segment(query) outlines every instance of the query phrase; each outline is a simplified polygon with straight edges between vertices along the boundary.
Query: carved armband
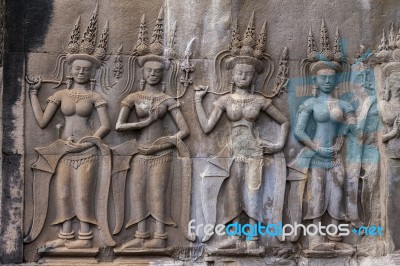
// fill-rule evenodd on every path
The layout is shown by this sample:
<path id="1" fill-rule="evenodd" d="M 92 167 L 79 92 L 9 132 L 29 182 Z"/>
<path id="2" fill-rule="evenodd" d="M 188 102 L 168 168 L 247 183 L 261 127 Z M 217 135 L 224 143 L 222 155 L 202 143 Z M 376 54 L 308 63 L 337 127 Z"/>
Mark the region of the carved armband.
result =
<path id="1" fill-rule="evenodd" d="M 94 106 L 97 108 L 103 107 L 107 107 L 108 103 L 104 100 L 100 100 L 100 101 L 95 102 Z"/>
<path id="2" fill-rule="evenodd" d="M 121 106 L 125 106 L 130 108 L 131 110 L 133 107 L 133 103 L 131 102 L 129 102 L 125 100 L 124 99 L 121 103 Z"/>
<path id="3" fill-rule="evenodd" d="M 305 105 L 300 105 L 299 108 L 299 112 L 305 112 L 310 113 L 312 112 L 312 108 L 309 107 Z"/>
<path id="4" fill-rule="evenodd" d="M 178 103 L 176 103 L 174 104 L 169 107 L 168 106 L 168 111 L 173 111 L 171 110 L 179 109 L 180 108 L 180 104 Z"/>
<path id="5" fill-rule="evenodd" d="M 49 98 L 48 96 L 47 102 L 50 103 L 50 102 L 56 104 L 56 105 L 60 105 L 60 101 L 55 98 L 56 97 L 51 96 Z"/>

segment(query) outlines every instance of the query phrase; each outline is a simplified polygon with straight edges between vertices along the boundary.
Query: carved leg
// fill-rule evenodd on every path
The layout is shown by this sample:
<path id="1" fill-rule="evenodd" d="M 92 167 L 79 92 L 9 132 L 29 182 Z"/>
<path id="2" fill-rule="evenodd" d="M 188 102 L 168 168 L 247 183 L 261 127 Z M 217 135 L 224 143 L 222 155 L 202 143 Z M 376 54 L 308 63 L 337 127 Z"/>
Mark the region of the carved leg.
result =
<path id="1" fill-rule="evenodd" d="M 226 239 L 218 243 L 215 247 L 218 249 L 229 249 L 236 248 L 239 246 L 239 242 L 240 240 L 239 236 L 235 235 L 231 236 L 230 236 Z M 239 218 L 237 216 L 232 222 L 234 223 L 239 222 Z M 234 230 L 233 228 L 232 230 Z"/>
<path id="2" fill-rule="evenodd" d="M 250 249 L 255 249 L 259 248 L 259 237 L 257 236 L 253 236 L 252 239 L 247 241 L 247 248 Z M 249 218 L 249 223 L 252 227 L 253 229 L 254 227 L 255 223 L 256 225 L 256 220 L 255 220 L 251 218 Z"/>
<path id="3" fill-rule="evenodd" d="M 135 234 L 135 238 L 134 239 L 127 242 L 122 245 L 122 249 L 131 248 L 143 248 L 143 246 L 145 239 L 149 238 L 149 231 L 147 231 L 147 227 L 146 220 L 143 220 L 138 223 L 138 229 Z"/>
<path id="4" fill-rule="evenodd" d="M 316 235 L 314 236 L 309 236 L 309 249 L 322 251 L 326 251 L 333 250 L 335 246 L 335 244 L 333 243 L 327 243 L 324 241 L 324 237 L 320 235 Z M 321 217 L 319 217 L 314 219 L 313 220 L 313 224 L 317 226 L 318 226 L 321 221 Z"/>
<path id="5" fill-rule="evenodd" d="M 338 235 L 333 235 L 333 236 L 328 234 L 327 236 L 329 240 L 333 241 L 338 242 L 342 241 L 342 237 Z M 339 225 L 339 220 L 332 218 L 331 219 L 331 224 L 333 224 L 337 226 Z"/>
<path id="6" fill-rule="evenodd" d="M 302 220 L 302 214 L 303 216 L 302 210 L 304 191 L 306 183 L 306 180 L 298 180 L 294 181 L 290 181 L 290 189 L 288 195 L 288 204 L 290 224 L 294 225 L 295 223 L 300 224 L 301 224 Z M 301 234 L 301 228 L 299 228 L 295 234 L 294 234 L 287 239 L 292 242 L 296 242 Z"/>
<path id="7" fill-rule="evenodd" d="M 92 243 L 91 239 L 93 238 L 93 233 L 90 229 L 90 225 L 88 223 L 80 221 L 80 229 L 78 232 L 78 240 L 72 241 L 67 241 L 65 245 L 66 245 L 67 248 L 72 249 L 90 248 L 92 247 Z"/>
<path id="8" fill-rule="evenodd" d="M 72 225 L 71 220 L 68 220 L 63 223 L 63 227 L 60 231 L 58 235 L 58 239 L 46 242 L 44 248 L 49 248 L 49 249 L 66 246 L 66 240 L 75 238 L 74 237 L 74 233 L 75 233 L 72 229 Z"/>
<path id="9" fill-rule="evenodd" d="M 145 248 L 165 248 L 167 243 L 167 234 L 165 231 L 165 226 L 162 222 L 156 221 L 154 237 L 153 239 L 145 242 L 144 245 Z"/>

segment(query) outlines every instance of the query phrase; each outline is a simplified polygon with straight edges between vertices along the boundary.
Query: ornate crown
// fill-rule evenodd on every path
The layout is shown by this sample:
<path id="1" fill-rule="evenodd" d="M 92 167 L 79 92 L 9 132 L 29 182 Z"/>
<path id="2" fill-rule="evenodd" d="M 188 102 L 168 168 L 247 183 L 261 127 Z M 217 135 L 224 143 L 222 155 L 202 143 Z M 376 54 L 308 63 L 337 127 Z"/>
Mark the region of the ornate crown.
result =
<path id="1" fill-rule="evenodd" d="M 108 21 L 105 25 L 98 44 L 96 49 L 96 42 L 98 23 L 98 5 L 97 3 L 94 11 L 91 18 L 89 24 L 86 29 L 81 40 L 80 40 L 80 17 L 78 17 L 68 43 L 67 50 L 66 59 L 68 64 L 71 64 L 74 60 L 79 59 L 83 59 L 88 60 L 92 62 L 98 67 L 102 64 L 102 60 L 106 57 L 106 50 L 108 42 Z"/>
<path id="2" fill-rule="evenodd" d="M 323 19 L 321 24 L 320 41 L 320 52 L 317 52 L 317 49 L 311 28 L 310 29 L 308 37 L 307 55 L 307 59 L 304 61 L 311 62 L 310 69 L 311 73 L 315 75 L 319 70 L 324 69 L 331 69 L 337 72 L 341 70 L 341 64 L 340 64 L 343 60 L 343 54 L 341 50 L 340 38 L 338 28 L 336 30 L 334 45 L 333 51 L 330 47 L 328 32 L 324 21 Z"/>
<path id="3" fill-rule="evenodd" d="M 257 73 L 263 72 L 264 66 L 261 61 L 264 55 L 266 48 L 266 21 L 263 25 L 257 41 L 256 40 L 255 31 L 254 14 L 254 10 L 248 24 L 242 41 L 240 41 L 239 35 L 239 31 L 236 19 L 233 25 L 231 42 L 229 48 L 230 52 L 233 57 L 226 61 L 226 69 L 230 70 L 233 69 L 236 64 L 248 64 L 254 66 Z"/>
<path id="4" fill-rule="evenodd" d="M 163 26 L 164 18 L 164 13 L 162 7 L 159 12 L 153 32 L 150 45 L 147 36 L 147 28 L 145 19 L 145 15 L 142 16 L 139 28 L 138 40 L 136 45 L 132 53 L 133 56 L 139 56 L 138 61 L 139 66 L 142 67 L 146 62 L 151 61 L 156 61 L 162 63 L 167 70 L 170 64 L 169 63 L 168 58 L 174 58 L 175 52 L 172 46 L 174 43 L 175 33 L 175 29 L 173 30 L 169 42 L 168 40 L 169 47 L 167 47 L 165 57 L 164 56 L 164 24 Z"/>

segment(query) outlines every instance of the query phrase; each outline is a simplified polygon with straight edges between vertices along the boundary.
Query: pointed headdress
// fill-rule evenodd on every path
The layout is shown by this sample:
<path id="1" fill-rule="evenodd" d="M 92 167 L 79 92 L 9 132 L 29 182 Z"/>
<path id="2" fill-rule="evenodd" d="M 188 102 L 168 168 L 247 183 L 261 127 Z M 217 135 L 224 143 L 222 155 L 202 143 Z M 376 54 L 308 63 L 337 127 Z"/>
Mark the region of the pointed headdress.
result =
<path id="1" fill-rule="evenodd" d="M 145 63 L 150 61 L 154 61 L 162 63 L 165 69 L 169 68 L 170 63 L 167 58 L 164 57 L 164 21 L 164 15 L 163 8 L 161 8 L 158 15 L 152 36 L 150 45 L 147 36 L 147 28 L 144 13 L 140 23 L 138 39 L 137 44 L 133 50 L 132 55 L 138 56 L 138 63 L 141 68 Z"/>
<path id="2" fill-rule="evenodd" d="M 337 72 L 342 71 L 341 63 L 343 59 L 343 55 L 341 51 L 340 37 L 339 34 L 338 29 L 336 29 L 334 48 L 331 50 L 329 42 L 328 31 L 323 19 L 321 24 L 320 41 L 320 52 L 317 52 L 317 49 L 311 28 L 308 36 L 307 61 L 312 63 L 309 67 L 311 74 L 316 75 L 319 70 L 326 69 L 331 69 Z"/>
<path id="3" fill-rule="evenodd" d="M 264 23 L 260 33 L 257 42 L 255 35 L 254 10 L 253 12 L 246 29 L 243 40 L 240 42 L 238 27 L 236 18 L 232 31 L 232 38 L 230 46 L 230 50 L 232 57 L 226 61 L 226 69 L 229 70 L 233 69 L 237 64 L 243 64 L 252 65 L 255 69 L 257 73 L 261 73 L 265 67 L 261 61 L 262 58 L 266 49 L 265 45 L 266 43 L 266 22 Z"/>
<path id="4" fill-rule="evenodd" d="M 99 41 L 96 48 L 96 41 L 98 25 L 98 5 L 97 3 L 95 9 L 93 12 L 92 16 L 86 29 L 81 40 L 80 39 L 80 16 L 76 22 L 68 43 L 66 56 L 66 60 L 68 64 L 72 64 L 73 61 L 77 59 L 82 59 L 90 61 L 97 67 L 100 67 L 106 55 L 106 51 L 108 43 L 108 21 L 105 25 Z"/>

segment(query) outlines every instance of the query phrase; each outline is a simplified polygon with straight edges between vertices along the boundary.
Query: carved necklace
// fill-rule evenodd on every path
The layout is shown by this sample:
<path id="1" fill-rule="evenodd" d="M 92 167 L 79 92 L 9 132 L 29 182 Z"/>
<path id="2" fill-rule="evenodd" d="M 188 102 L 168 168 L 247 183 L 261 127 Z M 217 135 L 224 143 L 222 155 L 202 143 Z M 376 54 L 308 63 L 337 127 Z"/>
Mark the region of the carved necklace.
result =
<path id="1" fill-rule="evenodd" d="M 138 92 L 137 95 L 142 101 L 143 102 L 139 104 L 141 108 L 145 110 L 149 110 L 152 108 L 157 106 L 164 101 L 172 97 L 169 96 L 164 94 L 157 96 L 150 95 L 146 93 L 140 92 Z"/>
<path id="2" fill-rule="evenodd" d="M 74 89 L 70 89 L 68 90 L 64 90 L 64 94 L 66 95 L 76 103 L 85 100 L 93 99 L 94 94 L 90 91 L 83 91 Z"/>
<path id="3" fill-rule="evenodd" d="M 253 96 L 249 97 L 251 98 L 240 99 L 236 99 L 229 95 L 229 98 L 231 102 L 235 105 L 239 105 L 241 108 L 245 108 L 246 107 L 255 100 L 255 97 Z"/>

